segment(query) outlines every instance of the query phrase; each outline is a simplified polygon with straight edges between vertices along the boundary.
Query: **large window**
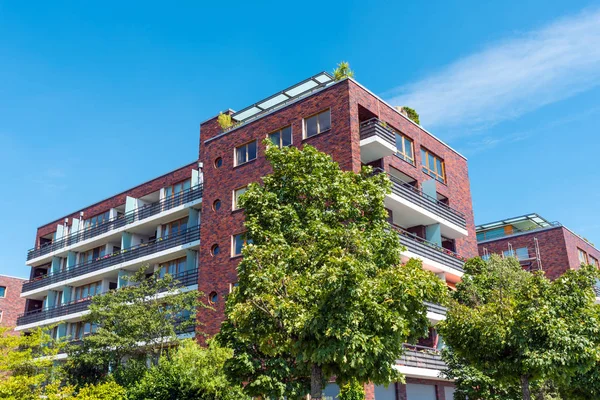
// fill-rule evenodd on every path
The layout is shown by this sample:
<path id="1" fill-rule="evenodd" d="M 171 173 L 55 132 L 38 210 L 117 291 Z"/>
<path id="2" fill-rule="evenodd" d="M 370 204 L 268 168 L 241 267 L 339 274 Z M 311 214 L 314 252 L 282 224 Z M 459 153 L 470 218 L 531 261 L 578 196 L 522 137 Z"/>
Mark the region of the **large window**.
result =
<path id="1" fill-rule="evenodd" d="M 519 260 L 526 260 L 530 258 L 529 256 L 529 252 L 527 247 L 523 247 L 521 248 L 517 248 L 516 251 L 516 255 Z"/>
<path id="2" fill-rule="evenodd" d="M 177 275 L 185 271 L 187 261 L 186 257 L 185 257 L 167 262 L 160 264 L 160 277 L 164 277 L 166 273 L 167 273 L 173 276 Z"/>
<path id="3" fill-rule="evenodd" d="M 104 257 L 106 254 L 106 246 L 101 246 L 96 248 L 80 253 L 79 263 L 87 263 L 98 260 L 100 258 Z"/>
<path id="4" fill-rule="evenodd" d="M 162 226 L 162 237 L 177 235 L 186 230 L 187 229 L 188 217 L 187 217 L 171 222 Z"/>
<path id="5" fill-rule="evenodd" d="M 270 134 L 269 133 L 269 137 L 272 143 L 277 146 L 281 148 L 281 147 L 288 146 L 292 144 L 292 130 L 291 126 L 288 126 Z"/>
<path id="6" fill-rule="evenodd" d="M 86 229 L 95 227 L 109 221 L 110 217 L 110 211 L 108 211 L 101 214 L 95 216 L 84 221 L 84 228 Z"/>
<path id="7" fill-rule="evenodd" d="M 179 195 L 184 191 L 190 189 L 191 185 L 191 180 L 189 179 L 175 184 L 171 186 L 165 187 L 165 198 L 168 199 L 179 199 L 180 197 Z"/>
<path id="8" fill-rule="evenodd" d="M 74 288 L 74 301 L 85 299 L 101 293 L 101 280 L 96 282 L 85 285 Z"/>
<path id="9" fill-rule="evenodd" d="M 252 240 L 247 237 L 247 233 L 243 233 L 233 236 L 232 251 L 232 256 L 237 256 L 242 254 L 242 249 L 244 245 L 253 243 L 252 242 Z"/>
<path id="10" fill-rule="evenodd" d="M 590 265 L 597 267 L 599 267 L 599 264 L 598 259 L 590 255 L 589 257 L 589 261 Z"/>
<path id="11" fill-rule="evenodd" d="M 4 286 L 0 286 L 0 298 L 4 298 L 6 295 L 6 287 Z"/>
<path id="12" fill-rule="evenodd" d="M 397 151 L 396 155 L 400 158 L 408 162 L 413 165 L 415 164 L 413 146 L 413 141 L 399 132 L 396 132 L 396 147 Z"/>
<path id="13" fill-rule="evenodd" d="M 588 261 L 587 254 L 586 252 L 578 248 L 578 257 L 581 264 L 588 265 Z"/>
<path id="14" fill-rule="evenodd" d="M 304 119 L 304 137 L 307 138 L 311 137 L 330 129 L 331 128 L 331 124 L 330 109 L 327 110 L 312 116 Z"/>
<path id="15" fill-rule="evenodd" d="M 440 158 L 434 154 L 425 149 L 421 148 L 422 171 L 440 182 L 445 183 L 445 168 L 444 161 Z"/>
<path id="16" fill-rule="evenodd" d="M 235 154 L 236 166 L 248 162 L 257 158 L 257 141 L 253 141 L 238 147 L 235 150 Z"/>
<path id="17" fill-rule="evenodd" d="M 71 323 L 69 329 L 68 335 L 75 339 L 81 339 L 85 336 L 97 331 L 97 324 L 92 324 L 88 322 L 77 322 L 75 323 Z"/>
<path id="18" fill-rule="evenodd" d="M 240 208 L 239 204 L 239 200 L 240 196 L 246 192 L 247 188 L 248 187 L 244 187 L 234 190 L 233 197 L 233 210 L 236 210 Z"/>

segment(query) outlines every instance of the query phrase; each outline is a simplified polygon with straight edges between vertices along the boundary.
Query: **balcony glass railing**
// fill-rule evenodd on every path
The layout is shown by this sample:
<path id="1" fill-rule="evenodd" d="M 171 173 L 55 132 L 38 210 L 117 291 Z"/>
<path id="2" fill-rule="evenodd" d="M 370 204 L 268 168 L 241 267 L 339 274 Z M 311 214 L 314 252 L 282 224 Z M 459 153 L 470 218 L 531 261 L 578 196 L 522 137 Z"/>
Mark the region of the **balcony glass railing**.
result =
<path id="1" fill-rule="evenodd" d="M 434 348 L 416 345 L 406 344 L 404 346 L 404 353 L 398 361 L 397 359 L 397 364 L 410 367 L 423 368 L 437 370 L 446 370 L 446 365 L 441 356 L 440 351 Z"/>
<path id="2" fill-rule="evenodd" d="M 50 243 L 44 244 L 28 251 L 27 261 L 63 248 L 119 228 L 131 223 L 136 222 L 184 204 L 201 198 L 203 194 L 203 185 L 200 184 L 185 190 L 169 198 L 164 199 L 156 203 L 148 204 L 130 211 L 130 212 L 108 220 L 103 223 L 96 226 L 83 229 Z"/>
<path id="3" fill-rule="evenodd" d="M 435 198 L 428 195 L 421 190 L 406 182 L 398 178 L 391 175 L 382 169 L 376 168 L 373 173 L 386 173 L 392 184 L 392 193 L 393 193 L 412 202 L 445 219 L 455 224 L 464 229 L 466 229 L 466 220 L 463 213 L 451 207 Z"/>
<path id="4" fill-rule="evenodd" d="M 111 266 L 132 260 L 174 247 L 190 243 L 200 239 L 200 226 L 194 226 L 180 232 L 155 239 L 149 242 L 140 244 L 99 258 L 91 261 L 78 264 L 69 269 L 53 274 L 40 276 L 33 280 L 27 281 L 23 284 L 22 292 L 26 292 L 69 279 L 73 278 Z"/>
<path id="5" fill-rule="evenodd" d="M 89 305 L 91 302 L 91 297 L 75 300 L 52 308 L 35 310 L 24 313 L 18 316 L 17 321 L 17 325 L 20 326 L 49 319 L 53 318 L 62 317 L 87 310 Z M 197 284 L 198 278 L 198 271 L 197 268 L 192 270 L 182 272 L 173 276 L 177 287 L 191 286 Z"/>
<path id="6" fill-rule="evenodd" d="M 392 224 L 392 228 L 399 234 L 401 244 L 407 248 L 407 250 L 424 257 L 439 262 L 444 265 L 463 272 L 463 265 L 466 260 L 465 258 L 450 250 L 428 241 L 420 237 L 397 226 Z"/>

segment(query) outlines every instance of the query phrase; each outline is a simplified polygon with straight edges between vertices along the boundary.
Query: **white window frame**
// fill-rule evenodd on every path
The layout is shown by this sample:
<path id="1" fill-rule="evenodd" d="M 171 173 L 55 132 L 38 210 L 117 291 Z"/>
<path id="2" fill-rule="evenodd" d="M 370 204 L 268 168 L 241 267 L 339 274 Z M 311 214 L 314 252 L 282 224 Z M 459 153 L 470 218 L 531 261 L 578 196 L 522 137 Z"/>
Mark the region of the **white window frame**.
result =
<path id="1" fill-rule="evenodd" d="M 258 158 L 258 141 L 256 140 L 252 140 L 234 148 L 234 166 L 238 166 L 243 165 Z M 255 143 L 256 147 L 256 151 L 255 158 L 249 159 L 248 156 L 248 145 L 252 143 Z M 246 156 L 246 161 L 242 162 L 243 163 L 238 163 L 238 158 L 237 156 L 238 152 L 241 148 L 245 148 Z"/>
<path id="2" fill-rule="evenodd" d="M 314 137 L 319 135 L 331 129 L 331 107 L 326 109 L 319 112 L 303 118 L 303 124 L 302 122 L 303 130 L 303 139 L 306 139 Z M 317 117 L 317 133 L 311 136 L 307 136 L 306 121 L 311 118 L 313 117 Z M 319 126 L 319 120 L 318 116 L 327 112 L 329 113 L 329 128 L 324 130 L 321 130 Z"/>
<path id="3" fill-rule="evenodd" d="M 287 125 L 277 130 L 270 132 L 267 136 L 268 139 L 274 144 L 271 138 L 271 136 L 275 134 L 279 134 L 279 143 L 276 145 L 280 148 L 287 147 L 293 145 L 293 130 L 292 125 Z M 290 144 L 285 146 L 283 145 L 282 140 L 282 136 L 283 130 L 289 128 L 290 130 Z"/>
<path id="4" fill-rule="evenodd" d="M 238 210 L 242 208 L 238 206 L 238 199 L 237 192 L 241 190 L 245 190 L 244 191 L 243 193 L 238 196 L 240 196 L 244 193 L 245 193 L 248 187 L 246 184 L 246 186 L 240 187 L 236 189 L 233 190 L 232 195 L 232 211 Z"/>

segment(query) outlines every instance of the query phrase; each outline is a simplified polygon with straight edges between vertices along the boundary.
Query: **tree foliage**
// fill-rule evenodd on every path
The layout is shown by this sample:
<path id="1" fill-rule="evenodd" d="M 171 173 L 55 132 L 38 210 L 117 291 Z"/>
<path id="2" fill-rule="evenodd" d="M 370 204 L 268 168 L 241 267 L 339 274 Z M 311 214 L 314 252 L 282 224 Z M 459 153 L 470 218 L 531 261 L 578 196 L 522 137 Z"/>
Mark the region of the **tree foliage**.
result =
<path id="1" fill-rule="evenodd" d="M 223 131 L 224 131 L 234 126 L 235 124 L 231 117 L 231 115 L 222 113 L 219 113 L 218 118 L 217 116 L 217 121 Z"/>
<path id="2" fill-rule="evenodd" d="M 351 70 L 348 62 L 343 61 L 339 63 L 338 64 L 336 68 L 335 68 L 333 72 L 335 82 L 346 78 L 353 78 L 354 76 L 354 71 Z"/>
<path id="3" fill-rule="evenodd" d="M 488 263 L 478 258 L 466 263 L 462 282 L 457 285 L 454 301 L 448 311 L 447 319 L 439 325 L 439 330 L 454 354 L 456 364 L 449 358 L 450 374 L 465 375 L 457 382 L 465 391 L 470 383 L 470 371 L 480 374 L 487 386 L 498 389 L 520 387 L 523 399 L 529 400 L 533 388 L 545 388 L 551 382 L 553 387 L 564 388 L 573 387 L 577 378 L 594 369 L 599 358 L 600 311 L 592 287 L 599 273 L 592 267 L 583 267 L 576 271 L 569 271 L 555 281 L 548 280 L 541 272 L 531 273 L 524 271 L 516 259 L 493 256 Z M 465 368 L 461 371 L 452 371 L 453 365 L 460 370 L 460 365 Z"/>
<path id="4" fill-rule="evenodd" d="M 254 242 L 243 249 L 243 258 L 238 266 L 239 286 L 227 298 L 226 317 L 218 340 L 234 349 L 234 357 L 226 362 L 227 371 L 239 382 L 246 382 L 247 394 L 277 397 L 299 398 L 307 393 L 310 381 L 312 398 L 320 398 L 324 380 L 335 375 L 339 382 L 357 381 L 387 384 L 398 379 L 398 373 L 392 366 L 402 352 L 404 342 L 415 341 L 427 333 L 428 323 L 423 300 L 438 301 L 446 293 L 443 283 L 431 273 L 423 270 L 419 261 L 413 260 L 402 266 L 400 258 L 401 246 L 397 234 L 389 229 L 383 200 L 391 185 L 384 174 L 373 175 L 368 167 L 358 173 L 342 171 L 330 156 L 306 145 L 302 150 L 292 147 L 278 148 L 267 143 L 266 157 L 273 169 L 273 173 L 263 178 L 263 184 L 251 184 L 240 200 L 245 210 L 247 235 Z"/>
<path id="5" fill-rule="evenodd" d="M 152 360 L 156 360 L 169 348 L 178 342 L 177 332 L 196 326 L 196 310 L 202 305 L 197 291 L 180 291 L 178 282 L 168 273 L 162 278 L 156 273 L 146 276 L 146 268 L 143 268 L 128 278 L 129 286 L 94 297 L 89 307 L 90 313 L 84 316 L 84 321 L 98 326 L 96 333 L 84 337 L 82 343 L 70 347 L 68 360 L 66 366 L 75 384 L 96 383 L 102 380 L 110 369 L 118 383 L 128 386 L 137 380 L 146 370 L 146 361 L 148 357 Z"/>
<path id="6" fill-rule="evenodd" d="M 157 365 L 148 370 L 139 382 L 129 390 L 129 400 L 168 400 L 172 399 L 185 400 L 242 400 L 247 398 L 242 392 L 241 385 L 235 385 L 230 382 L 223 372 L 223 363 L 231 357 L 233 352 L 229 349 L 223 348 L 211 341 L 207 348 L 202 348 L 194 340 L 185 340 L 167 357 L 162 357 Z"/>
<path id="7" fill-rule="evenodd" d="M 410 119 L 417 124 L 420 125 L 420 117 L 418 113 L 414 109 L 407 106 L 403 106 L 402 109 L 406 112 L 409 119 Z"/>

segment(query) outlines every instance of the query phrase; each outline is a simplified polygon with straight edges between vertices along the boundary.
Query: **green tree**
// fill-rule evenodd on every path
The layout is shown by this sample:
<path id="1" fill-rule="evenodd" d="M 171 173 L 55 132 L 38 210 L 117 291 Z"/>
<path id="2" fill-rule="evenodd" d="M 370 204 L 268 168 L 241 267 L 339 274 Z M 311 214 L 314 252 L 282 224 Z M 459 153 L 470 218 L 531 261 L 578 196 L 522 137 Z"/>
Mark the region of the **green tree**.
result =
<path id="1" fill-rule="evenodd" d="M 232 356 L 233 350 L 220 347 L 216 343 L 211 341 L 208 346 L 204 348 L 200 346 L 193 340 L 185 340 L 170 354 L 161 358 L 157 365 L 148 370 L 138 384 L 131 388 L 128 393 L 128 400 L 168 400 L 172 399 L 185 400 L 241 400 L 249 398 L 243 394 L 241 385 L 236 385 L 230 382 L 224 373 L 223 368 L 224 362 Z"/>
<path id="2" fill-rule="evenodd" d="M 353 78 L 354 76 L 354 71 L 351 70 L 348 62 L 342 61 L 337 66 L 334 70 L 333 73 L 335 82 L 346 78 Z"/>
<path id="3" fill-rule="evenodd" d="M 73 383 L 80 385 L 100 382 L 110 369 L 118 383 L 128 386 L 146 372 L 147 359 L 156 360 L 169 348 L 178 343 L 177 332 L 194 327 L 196 323 L 195 316 L 198 308 L 204 306 L 199 300 L 200 294 L 196 291 L 181 291 L 178 282 L 168 273 L 162 279 L 157 272 L 147 277 L 145 267 L 128 278 L 129 286 L 94 297 L 89 307 L 90 313 L 83 317 L 85 321 L 97 326 L 96 333 L 83 337 L 83 343 L 70 347 L 66 367 Z"/>
<path id="4" fill-rule="evenodd" d="M 403 110 L 407 113 L 408 118 L 410 119 L 417 124 L 420 125 L 420 117 L 418 113 L 414 109 L 407 106 L 403 106 L 402 109 Z"/>
<path id="5" fill-rule="evenodd" d="M 21 400 L 38 399 L 45 393 L 45 387 L 61 379 L 61 372 L 59 368 L 53 368 L 53 359 L 61 350 L 64 344 L 54 340 L 42 329 L 38 328 L 25 335 L 14 335 L 9 328 L 0 328 L 0 399 L 17 399 Z"/>
<path id="6" fill-rule="evenodd" d="M 401 246 L 397 234 L 390 230 L 384 199 L 391 186 L 385 174 L 374 175 L 368 166 L 359 173 L 342 171 L 330 156 L 307 145 L 301 150 L 294 147 L 280 149 L 267 143 L 266 157 L 274 171 L 263 178 L 263 184 L 251 184 L 240 201 L 245 210 L 247 235 L 253 242 L 243 248 L 243 258 L 238 266 L 239 285 L 229 296 L 226 303 L 226 318 L 218 340 L 234 349 L 234 356 L 225 366 L 238 382 L 247 382 L 246 390 L 251 395 L 299 397 L 306 394 L 309 382 L 312 399 L 320 399 L 324 382 L 333 375 L 342 384 L 351 380 L 387 384 L 400 378 L 393 365 L 403 351 L 403 343 L 425 336 L 429 327 L 423 300 L 438 301 L 445 295 L 445 285 L 415 259 L 401 266 Z"/>
<path id="7" fill-rule="evenodd" d="M 503 259 L 493 255 L 488 263 L 478 258 L 466 262 L 464 279 L 459 283 L 445 321 L 439 324 L 438 329 L 459 362 L 457 367 L 470 368 L 487 378 L 490 387 L 511 389 L 511 385 L 519 387 L 523 400 L 530 400 L 533 393 L 548 397 L 552 387 L 568 388 L 575 377 L 594 368 L 599 357 L 600 313 L 592 287 L 599 273 L 592 267 L 584 267 L 576 271 L 569 271 L 555 281 L 550 281 L 540 272 L 530 273 L 523 270 L 517 260 L 511 257 Z M 449 374 L 468 374 L 469 370 L 464 370 Z M 458 380 L 458 386 L 465 386 Z"/>

